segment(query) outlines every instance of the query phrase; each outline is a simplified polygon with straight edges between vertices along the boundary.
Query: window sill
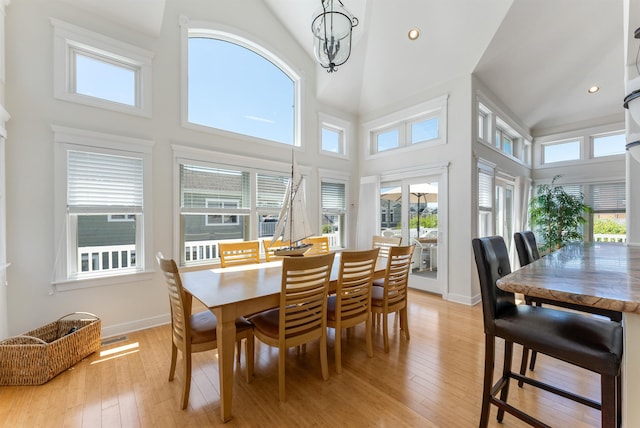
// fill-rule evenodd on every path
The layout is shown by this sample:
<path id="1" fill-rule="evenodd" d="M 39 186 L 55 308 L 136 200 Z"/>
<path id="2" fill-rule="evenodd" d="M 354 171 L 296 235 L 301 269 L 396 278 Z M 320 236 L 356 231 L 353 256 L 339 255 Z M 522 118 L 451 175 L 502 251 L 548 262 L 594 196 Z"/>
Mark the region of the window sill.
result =
<path id="1" fill-rule="evenodd" d="M 133 282 L 149 280 L 153 278 L 154 271 L 142 271 L 140 272 L 125 273 L 123 274 L 86 278 L 71 279 L 51 282 L 55 292 L 61 292 L 105 286 L 116 285 Z"/>

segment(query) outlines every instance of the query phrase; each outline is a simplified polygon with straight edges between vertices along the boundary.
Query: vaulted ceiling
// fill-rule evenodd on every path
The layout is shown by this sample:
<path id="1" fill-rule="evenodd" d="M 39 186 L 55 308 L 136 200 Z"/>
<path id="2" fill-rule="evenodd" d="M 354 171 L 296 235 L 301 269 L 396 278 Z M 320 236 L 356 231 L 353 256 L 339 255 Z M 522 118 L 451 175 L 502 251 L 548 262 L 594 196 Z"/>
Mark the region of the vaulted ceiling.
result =
<path id="1" fill-rule="evenodd" d="M 624 21 L 622 0 L 355 0 L 342 0 L 344 4 L 360 21 L 354 29 L 352 57 L 336 73 L 328 74 L 318 66 L 317 97 L 323 103 L 356 114 L 368 113 L 401 103 L 406 99 L 456 77 L 473 74 L 527 127 L 533 132 L 572 123 L 587 123 L 605 118 L 623 119 L 622 100 L 624 96 Z M 120 23 L 129 24 L 151 35 L 159 34 L 166 0 L 66 0 L 82 7 L 94 10 Z M 320 8 L 320 0 L 264 0 L 280 22 L 312 57 L 311 19 Z M 416 41 L 409 41 L 406 34 L 412 26 L 419 28 L 422 36 Z M 597 94 L 588 94 L 587 89 L 595 84 L 601 88 Z"/>

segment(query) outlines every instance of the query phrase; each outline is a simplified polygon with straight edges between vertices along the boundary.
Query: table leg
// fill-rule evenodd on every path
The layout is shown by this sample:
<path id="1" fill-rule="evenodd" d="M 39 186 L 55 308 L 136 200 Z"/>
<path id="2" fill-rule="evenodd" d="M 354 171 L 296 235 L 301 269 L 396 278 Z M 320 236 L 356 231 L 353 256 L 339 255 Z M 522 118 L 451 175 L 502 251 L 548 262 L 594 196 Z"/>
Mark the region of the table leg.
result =
<path id="1" fill-rule="evenodd" d="M 228 422 L 232 417 L 233 372 L 234 364 L 234 352 L 236 331 L 235 322 L 235 317 L 219 309 L 214 311 L 218 320 L 217 331 L 218 360 L 219 370 L 221 417 L 223 422 Z"/>
<path id="2" fill-rule="evenodd" d="M 640 363 L 640 326 L 640 314 L 627 312 L 623 312 L 624 338 L 622 377 L 623 384 L 622 397 L 622 427 L 640 427 L 640 409 L 637 404 L 640 402 Z"/>

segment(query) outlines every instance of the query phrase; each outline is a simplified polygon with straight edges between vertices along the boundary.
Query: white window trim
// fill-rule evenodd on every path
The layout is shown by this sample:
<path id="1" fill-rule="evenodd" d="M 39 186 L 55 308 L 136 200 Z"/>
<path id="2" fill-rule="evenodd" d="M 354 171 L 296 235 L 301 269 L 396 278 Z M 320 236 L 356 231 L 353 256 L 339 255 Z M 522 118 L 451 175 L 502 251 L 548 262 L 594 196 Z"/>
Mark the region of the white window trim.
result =
<path id="1" fill-rule="evenodd" d="M 320 154 L 346 159 L 350 159 L 350 154 L 351 128 L 351 123 L 333 116 L 320 112 L 318 115 L 319 128 L 318 126 L 318 142 L 319 140 L 318 148 Z M 328 129 L 336 132 L 341 133 L 342 139 L 340 142 L 340 148 L 339 153 L 323 150 L 322 145 L 322 129 Z"/>
<path id="2" fill-rule="evenodd" d="M 65 291 L 149 279 L 154 271 L 152 230 L 153 226 L 152 199 L 152 173 L 151 169 L 153 141 L 60 126 L 52 125 L 54 136 L 54 160 L 55 166 L 54 189 L 54 215 L 56 251 L 54 267 L 51 282 L 56 291 Z M 137 254 L 137 259 L 140 264 L 136 272 L 114 273 L 74 278 L 69 278 L 71 260 L 68 255 L 68 232 L 64 226 L 67 222 L 67 173 L 66 154 L 68 150 L 74 148 L 81 150 L 117 152 L 137 156 L 143 159 L 143 202 L 144 218 L 142 229 L 137 232 L 142 238 L 140 247 L 142 252 Z"/>
<path id="3" fill-rule="evenodd" d="M 302 97 L 304 86 L 304 80 L 301 73 L 285 61 L 286 55 L 281 54 L 278 50 L 262 42 L 258 43 L 253 41 L 255 37 L 239 29 L 221 24 L 201 21 L 191 21 L 186 15 L 181 15 L 179 19 L 181 46 L 181 127 L 218 135 L 225 137 L 239 138 L 250 141 L 275 147 L 302 147 L 303 123 L 303 106 Z M 292 146 L 282 143 L 211 127 L 192 123 L 188 121 L 188 40 L 191 35 L 199 35 L 203 37 L 209 37 L 227 41 L 244 47 L 267 59 L 279 68 L 293 80 L 295 105 L 294 114 L 294 141 Z"/>
<path id="4" fill-rule="evenodd" d="M 62 100 L 144 117 L 152 117 L 152 61 L 155 53 L 136 46 L 116 40 L 54 18 L 49 19 L 54 28 L 54 98 Z M 74 86 L 75 72 L 72 66 L 72 59 L 74 51 L 78 51 L 98 57 L 103 61 L 118 63 L 136 70 L 136 104 L 132 106 L 103 99 L 92 97 L 77 93 L 73 90 Z"/>
<path id="5" fill-rule="evenodd" d="M 447 135 L 448 94 L 428 101 L 374 120 L 364 123 L 363 126 L 368 144 L 364 155 L 366 160 L 383 157 L 395 154 L 399 150 L 405 151 L 420 150 L 429 147 L 445 144 L 448 142 Z M 429 140 L 415 144 L 406 141 L 406 136 L 410 134 L 405 130 L 410 124 L 420 120 L 426 120 L 437 117 L 439 120 L 439 137 L 435 139 Z M 399 147 L 378 152 L 377 148 L 377 142 L 376 135 L 396 128 L 399 129 Z"/>

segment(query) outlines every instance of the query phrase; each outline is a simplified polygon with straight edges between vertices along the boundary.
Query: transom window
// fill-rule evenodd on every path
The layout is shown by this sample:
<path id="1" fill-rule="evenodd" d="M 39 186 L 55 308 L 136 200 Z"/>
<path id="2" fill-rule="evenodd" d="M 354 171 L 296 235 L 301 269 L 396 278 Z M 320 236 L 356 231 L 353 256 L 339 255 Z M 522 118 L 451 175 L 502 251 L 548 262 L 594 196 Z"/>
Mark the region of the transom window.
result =
<path id="1" fill-rule="evenodd" d="M 54 94 L 57 99 L 79 103 L 121 112 L 151 117 L 152 75 L 151 69 L 153 53 L 134 46 L 52 18 L 51 21 L 54 27 Z"/>
<path id="2" fill-rule="evenodd" d="M 207 29 L 189 29 L 187 38 L 186 117 L 187 123 L 231 132 L 287 145 L 299 145 L 298 130 L 299 116 L 298 109 L 299 77 L 279 59 L 255 43 L 231 34 Z"/>
<path id="3" fill-rule="evenodd" d="M 401 149 L 423 145 L 430 145 L 445 144 L 447 140 L 446 134 L 447 106 L 447 95 L 372 121 L 364 125 L 369 134 L 370 142 L 370 154 L 376 154 L 392 150 Z"/>
<path id="4" fill-rule="evenodd" d="M 547 144 L 543 145 L 543 163 L 552 163 L 557 162 L 579 160 L 580 158 L 580 140 L 573 140 L 569 141 Z"/>
<path id="5" fill-rule="evenodd" d="M 625 154 L 626 140 L 624 132 L 610 135 L 592 136 L 593 158 L 621 154 Z"/>

